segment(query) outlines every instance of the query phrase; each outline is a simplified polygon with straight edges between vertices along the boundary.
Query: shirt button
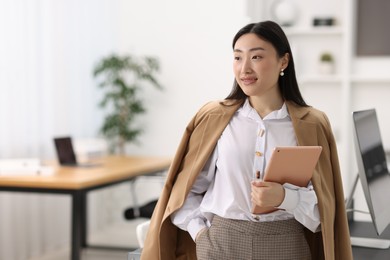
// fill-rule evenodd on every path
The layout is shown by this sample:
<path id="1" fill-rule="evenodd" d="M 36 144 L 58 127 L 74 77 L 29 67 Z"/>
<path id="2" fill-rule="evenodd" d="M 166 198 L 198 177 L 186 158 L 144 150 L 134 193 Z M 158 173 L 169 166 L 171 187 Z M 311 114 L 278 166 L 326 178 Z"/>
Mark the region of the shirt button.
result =
<path id="1" fill-rule="evenodd" d="M 252 218 L 258 221 L 259 219 L 260 221 L 260 216 L 258 215 L 252 214 Z"/>
<path id="2" fill-rule="evenodd" d="M 260 129 L 258 133 L 258 136 L 262 137 L 264 135 L 265 131 L 264 129 Z"/>
<path id="3" fill-rule="evenodd" d="M 260 156 L 259 157 L 263 155 L 263 153 L 259 151 L 257 151 L 255 152 L 256 156 Z"/>

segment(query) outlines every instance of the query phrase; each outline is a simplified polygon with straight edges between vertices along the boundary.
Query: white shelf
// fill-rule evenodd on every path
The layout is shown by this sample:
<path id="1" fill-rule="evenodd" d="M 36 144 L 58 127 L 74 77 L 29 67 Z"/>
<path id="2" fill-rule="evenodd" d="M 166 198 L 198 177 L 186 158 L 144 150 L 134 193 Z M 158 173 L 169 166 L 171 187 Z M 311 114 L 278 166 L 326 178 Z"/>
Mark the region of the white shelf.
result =
<path id="1" fill-rule="evenodd" d="M 284 27 L 283 29 L 288 36 L 328 36 L 332 35 L 337 36 L 341 36 L 343 33 L 343 28 L 339 26 L 320 26 L 316 27 L 312 26 L 314 27 Z"/>
<path id="2" fill-rule="evenodd" d="M 314 74 L 310 75 L 306 75 L 298 78 L 298 82 L 301 84 L 307 84 L 312 83 L 310 84 L 316 83 L 314 84 L 321 83 L 325 83 L 340 84 L 342 81 L 342 76 L 338 74 L 323 75 L 319 74 Z"/>
<path id="3" fill-rule="evenodd" d="M 390 76 L 370 76 L 352 75 L 351 78 L 351 82 L 354 83 L 390 83 Z"/>

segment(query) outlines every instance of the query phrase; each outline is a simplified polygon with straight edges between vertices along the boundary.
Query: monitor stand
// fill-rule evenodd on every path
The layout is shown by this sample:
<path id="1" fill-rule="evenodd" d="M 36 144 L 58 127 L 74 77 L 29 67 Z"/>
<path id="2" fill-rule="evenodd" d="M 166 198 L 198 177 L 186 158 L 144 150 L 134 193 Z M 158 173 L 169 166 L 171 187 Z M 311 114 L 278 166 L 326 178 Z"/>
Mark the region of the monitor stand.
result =
<path id="1" fill-rule="evenodd" d="M 388 239 L 373 238 L 359 237 L 351 236 L 351 245 L 354 246 L 370 248 L 381 249 L 386 249 L 390 248 L 390 240 Z"/>
<path id="2" fill-rule="evenodd" d="M 352 236 L 350 237 L 351 241 L 351 245 L 354 246 L 370 248 L 381 249 L 386 249 L 390 248 L 390 240 L 388 239 L 375 238 L 365 237 Z M 351 209 L 352 200 L 357 184 L 359 180 L 359 174 L 357 174 L 351 191 L 345 203 L 346 208 L 347 212 L 351 210 L 353 211 L 352 207 Z"/>

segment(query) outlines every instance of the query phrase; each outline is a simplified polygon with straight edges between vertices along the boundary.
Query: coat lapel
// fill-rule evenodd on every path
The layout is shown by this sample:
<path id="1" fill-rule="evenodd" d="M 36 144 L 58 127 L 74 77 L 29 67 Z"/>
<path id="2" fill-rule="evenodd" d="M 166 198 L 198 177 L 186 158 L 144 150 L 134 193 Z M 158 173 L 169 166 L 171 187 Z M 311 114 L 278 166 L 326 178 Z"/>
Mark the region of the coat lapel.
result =
<path id="1" fill-rule="evenodd" d="M 287 102 L 287 105 L 289 112 L 293 125 L 297 140 L 298 145 L 303 146 L 314 146 L 319 145 L 317 131 L 317 127 L 315 123 L 305 120 L 305 116 L 310 112 L 310 108 L 306 107 L 300 107 L 291 102 Z M 321 166 L 317 165 L 312 177 L 312 182 L 317 193 L 322 193 L 321 186 L 321 177 L 318 170 Z"/>
<path id="2" fill-rule="evenodd" d="M 187 164 L 175 167 L 173 168 L 181 168 L 185 170 L 176 176 L 176 182 L 180 183 L 180 185 L 173 185 L 170 198 L 167 207 L 167 209 L 164 214 L 164 220 L 173 212 L 181 207 L 199 173 L 203 168 L 208 159 L 211 155 L 222 133 L 228 124 L 230 120 L 241 104 L 222 106 L 206 115 L 201 124 L 196 124 L 195 128 L 187 140 L 187 146 L 191 146 L 191 153 L 188 153 L 182 163 Z"/>
<path id="3" fill-rule="evenodd" d="M 288 109 L 293 125 L 297 140 L 298 145 L 303 146 L 313 146 L 318 145 L 317 135 L 316 124 L 309 121 L 305 120 L 305 116 L 310 112 L 310 108 L 306 107 L 300 107 L 291 102 L 286 102 Z"/>
<path id="4" fill-rule="evenodd" d="M 190 181 L 191 185 L 206 162 L 212 153 L 222 133 L 241 104 L 235 104 L 237 105 L 225 106 L 221 106 L 220 109 L 207 115 L 206 124 L 203 124 L 201 128 L 197 134 L 198 152 L 193 163 L 194 169 L 197 169 L 191 173 Z M 188 189 L 192 187 L 187 187 Z M 185 191 L 188 192 L 188 190 Z"/>
<path id="5" fill-rule="evenodd" d="M 195 158 L 192 162 L 192 170 L 190 174 L 190 177 L 186 186 L 186 194 L 188 193 L 198 175 L 211 155 L 222 133 L 228 124 L 230 120 L 234 113 L 234 110 L 233 113 L 219 113 L 211 114 L 207 116 L 206 123 L 203 128 L 199 134 L 201 135 L 198 141 L 199 148 Z"/>

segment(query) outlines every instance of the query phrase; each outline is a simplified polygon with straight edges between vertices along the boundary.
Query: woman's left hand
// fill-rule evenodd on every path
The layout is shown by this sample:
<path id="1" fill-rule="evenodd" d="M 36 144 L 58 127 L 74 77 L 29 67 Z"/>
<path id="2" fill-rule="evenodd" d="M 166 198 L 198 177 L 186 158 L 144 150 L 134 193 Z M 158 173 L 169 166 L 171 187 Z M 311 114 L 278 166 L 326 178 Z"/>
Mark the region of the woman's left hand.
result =
<path id="1" fill-rule="evenodd" d="M 284 188 L 281 184 L 274 182 L 257 181 L 253 181 L 252 184 L 251 189 L 252 187 L 251 197 L 252 203 L 262 207 L 277 207 L 283 202 L 285 194 Z"/>

